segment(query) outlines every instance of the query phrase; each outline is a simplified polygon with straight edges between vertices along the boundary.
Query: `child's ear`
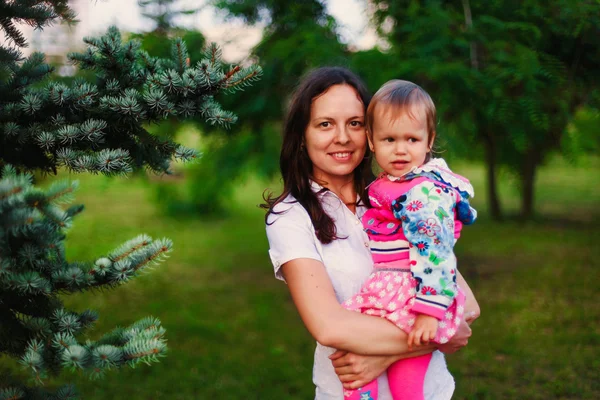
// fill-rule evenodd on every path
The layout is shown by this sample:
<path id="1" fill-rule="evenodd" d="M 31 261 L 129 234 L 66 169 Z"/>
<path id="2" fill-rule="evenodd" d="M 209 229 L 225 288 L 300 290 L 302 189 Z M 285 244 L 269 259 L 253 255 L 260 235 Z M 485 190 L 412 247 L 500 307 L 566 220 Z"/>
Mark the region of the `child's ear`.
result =
<path id="1" fill-rule="evenodd" d="M 432 150 L 433 145 L 435 140 L 436 135 L 435 131 L 434 134 L 433 132 L 429 141 L 429 152 L 433 151 Z"/>
<path id="2" fill-rule="evenodd" d="M 372 138 L 368 131 L 366 132 L 367 134 L 368 144 L 371 151 L 372 152 L 374 153 L 374 147 L 373 143 Z"/>

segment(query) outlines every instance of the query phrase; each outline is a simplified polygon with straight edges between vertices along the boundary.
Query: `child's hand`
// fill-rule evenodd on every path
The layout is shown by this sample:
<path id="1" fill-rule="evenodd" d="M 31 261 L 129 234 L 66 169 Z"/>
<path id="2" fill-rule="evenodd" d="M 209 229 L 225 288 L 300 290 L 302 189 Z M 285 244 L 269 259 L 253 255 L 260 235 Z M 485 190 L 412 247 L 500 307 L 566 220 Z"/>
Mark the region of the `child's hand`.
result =
<path id="1" fill-rule="evenodd" d="M 418 346 L 422 344 L 427 345 L 429 341 L 434 339 L 436 335 L 438 327 L 438 320 L 434 317 L 427 315 L 423 314 L 419 314 L 416 318 L 416 320 L 412 330 L 411 331 L 408 336 L 408 347 L 411 351 L 413 345 Z"/>

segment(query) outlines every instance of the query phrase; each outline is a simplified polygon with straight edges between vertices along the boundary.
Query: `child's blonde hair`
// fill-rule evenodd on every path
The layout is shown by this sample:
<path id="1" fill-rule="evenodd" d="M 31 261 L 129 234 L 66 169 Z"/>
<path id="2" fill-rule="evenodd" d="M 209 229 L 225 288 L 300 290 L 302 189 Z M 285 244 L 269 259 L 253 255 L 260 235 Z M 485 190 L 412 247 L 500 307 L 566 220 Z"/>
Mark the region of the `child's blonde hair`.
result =
<path id="1" fill-rule="evenodd" d="M 419 86 L 409 81 L 395 79 L 387 82 L 375 93 L 367 109 L 366 116 L 367 135 L 372 142 L 373 138 L 373 125 L 375 110 L 378 105 L 385 106 L 384 114 L 392 113 L 392 118 L 398 118 L 404 113 L 413 118 L 412 106 L 421 105 L 425 113 L 427 125 L 428 137 L 428 143 L 431 147 L 436 134 L 436 108 L 431 98 L 427 92 Z M 429 152 L 427 159 L 431 158 Z"/>

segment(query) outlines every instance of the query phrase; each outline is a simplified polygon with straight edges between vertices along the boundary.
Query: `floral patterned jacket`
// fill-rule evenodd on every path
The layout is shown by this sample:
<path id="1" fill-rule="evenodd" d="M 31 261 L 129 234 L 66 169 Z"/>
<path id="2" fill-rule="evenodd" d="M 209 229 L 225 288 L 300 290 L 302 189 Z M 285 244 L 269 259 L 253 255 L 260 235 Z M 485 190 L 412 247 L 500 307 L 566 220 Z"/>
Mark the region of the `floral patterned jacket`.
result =
<path id="1" fill-rule="evenodd" d="M 459 236 L 463 224 L 472 224 L 476 218 L 476 212 L 469 204 L 468 199 L 474 196 L 473 189 L 467 179 L 452 172 L 443 159 L 434 159 L 419 167 L 414 167 L 411 171 L 399 178 L 383 174 L 369 186 L 369 199 L 372 207 L 364 214 L 362 221 L 369 238 L 374 263 L 392 265 L 396 268 L 409 268 L 417 284 L 415 301 L 413 307 L 414 311 L 443 319 L 446 308 L 450 305 L 458 289 L 456 283 L 456 259 L 452 249 Z"/>

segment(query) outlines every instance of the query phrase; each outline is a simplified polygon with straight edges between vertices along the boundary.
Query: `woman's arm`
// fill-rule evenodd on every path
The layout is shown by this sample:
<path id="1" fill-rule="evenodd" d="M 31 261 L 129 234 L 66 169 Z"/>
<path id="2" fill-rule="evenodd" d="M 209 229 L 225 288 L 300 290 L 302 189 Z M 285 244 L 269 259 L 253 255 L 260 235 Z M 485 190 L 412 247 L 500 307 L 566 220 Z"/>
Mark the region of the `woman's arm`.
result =
<path id="1" fill-rule="evenodd" d="M 394 362 L 404 358 L 413 357 L 429 353 L 433 346 L 425 346 L 416 351 L 395 355 L 372 355 L 366 356 L 344 351 L 336 351 L 330 358 L 335 371 L 343 385 L 345 389 L 357 389 L 381 375 Z M 440 346 L 440 350 L 446 353 L 452 353 L 463 347 L 468 343 L 468 339 L 471 335 L 471 331 L 468 325 L 478 318 L 480 314 L 479 306 L 470 288 L 464 279 L 460 272 L 457 277 L 458 284 L 466 295 L 467 299 L 465 305 L 465 318 L 466 320 L 453 337 L 447 344 Z"/>
<path id="2" fill-rule="evenodd" d="M 472 334 L 472 332 L 469 325 L 479 317 L 480 313 L 480 309 L 472 291 L 460 273 L 457 274 L 457 282 L 466 295 L 465 310 L 464 318 L 453 337 L 446 343 L 442 345 L 438 345 L 439 350 L 446 354 L 452 354 L 468 344 L 468 340 Z"/>
<path id="3" fill-rule="evenodd" d="M 462 289 L 466 296 L 465 307 L 465 320 L 469 325 L 477 319 L 480 315 L 480 308 L 478 303 L 471 289 L 460 272 L 458 272 L 457 278 L 457 282 L 458 286 Z"/>
<path id="4" fill-rule="evenodd" d="M 288 285 L 292 298 L 305 325 L 313 337 L 322 345 L 365 355 L 396 355 L 408 353 L 407 334 L 402 330 L 383 318 L 364 315 L 354 311 L 349 311 L 343 308 L 336 299 L 331 282 L 322 263 L 314 259 L 300 258 L 289 261 L 282 266 L 282 273 Z"/>
<path id="5" fill-rule="evenodd" d="M 401 359 L 423 355 L 433 352 L 433 346 L 424 346 L 419 350 L 399 355 L 361 355 L 339 350 L 330 356 L 334 369 L 345 389 L 356 389 L 365 385 L 380 376 L 393 363 Z"/>

